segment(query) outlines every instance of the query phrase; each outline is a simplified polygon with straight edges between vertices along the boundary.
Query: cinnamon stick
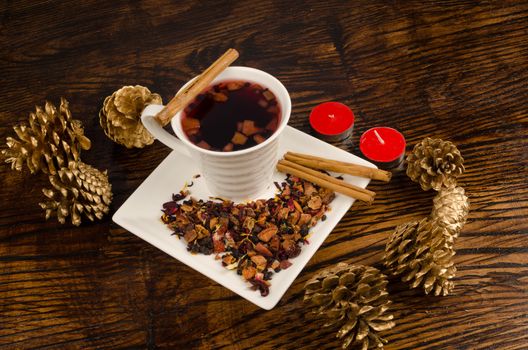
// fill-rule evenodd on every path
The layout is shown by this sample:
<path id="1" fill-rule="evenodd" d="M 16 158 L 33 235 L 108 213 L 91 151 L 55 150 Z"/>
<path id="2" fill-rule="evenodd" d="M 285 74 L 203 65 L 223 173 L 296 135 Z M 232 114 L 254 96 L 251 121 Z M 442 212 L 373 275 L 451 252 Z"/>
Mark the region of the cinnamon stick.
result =
<path id="1" fill-rule="evenodd" d="M 199 94 L 224 70 L 240 56 L 237 50 L 230 48 L 219 58 L 196 78 L 196 80 L 185 89 L 172 98 L 170 102 L 157 114 L 155 118 L 160 125 L 164 126 L 168 124 L 174 115 L 188 104 Z"/>
<path id="2" fill-rule="evenodd" d="M 369 195 L 370 196 L 375 196 L 375 192 L 348 183 L 342 180 L 333 177 L 323 173 L 295 163 L 287 160 L 280 160 L 279 163 L 294 168 L 312 175 L 321 177 L 328 181 L 337 185 L 344 186 L 356 191 L 358 191 Z"/>
<path id="3" fill-rule="evenodd" d="M 392 176 L 391 172 L 379 169 L 373 168 L 351 163 L 344 162 L 303 154 L 291 152 L 287 152 L 284 156 L 284 158 L 293 162 L 315 169 L 331 171 L 368 178 L 375 180 L 381 180 L 379 181 L 389 182 Z"/>
<path id="4" fill-rule="evenodd" d="M 277 170 L 286 173 L 293 175 L 334 191 L 365 202 L 371 204 L 374 199 L 375 193 L 371 191 L 358 187 L 314 170 L 291 162 L 286 160 L 280 160 L 277 165 Z"/>

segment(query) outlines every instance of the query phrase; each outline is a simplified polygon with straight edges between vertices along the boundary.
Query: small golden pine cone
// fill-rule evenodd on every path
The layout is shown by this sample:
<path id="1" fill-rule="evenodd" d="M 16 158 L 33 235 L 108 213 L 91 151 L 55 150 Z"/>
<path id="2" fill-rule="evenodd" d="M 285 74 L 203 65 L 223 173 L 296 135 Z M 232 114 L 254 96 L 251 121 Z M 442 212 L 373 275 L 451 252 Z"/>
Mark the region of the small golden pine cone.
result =
<path id="1" fill-rule="evenodd" d="M 351 265 L 344 263 L 340 263 L 320 272 L 306 283 L 304 301 L 310 303 L 314 309 L 314 313 L 326 319 L 325 327 L 333 326 L 339 329 L 336 336 L 340 339 L 344 338 L 342 348 L 345 349 L 352 345 L 365 350 L 373 347 L 382 348 L 387 341 L 376 333 L 394 328 L 393 315 L 388 313 L 390 302 L 386 288 L 388 282 L 386 277 L 376 268 L 360 265 Z"/>
<path id="2" fill-rule="evenodd" d="M 6 143 L 8 148 L 1 150 L 6 163 L 11 163 L 11 169 L 21 171 L 25 163 L 32 174 L 37 173 L 41 171 L 48 174 L 56 174 L 58 169 L 66 166 L 71 161 L 79 161 L 81 150 L 88 150 L 91 146 L 91 142 L 84 134 L 82 123 L 78 120 L 73 119 L 66 99 L 61 98 L 59 110 L 51 103 L 46 101 L 44 109 L 36 105 L 36 113 L 30 113 L 27 124 L 23 122 L 13 128 L 19 139 L 7 136 Z"/>
<path id="3" fill-rule="evenodd" d="M 414 181 L 419 183 L 423 190 L 427 191 L 431 188 L 438 191 L 443 187 L 452 188 L 457 185 L 456 178 L 463 173 L 465 169 L 463 164 L 464 160 L 456 146 L 451 142 L 438 139 L 426 138 L 414 146 L 413 151 L 406 157 L 407 165 L 407 175 Z"/>
<path id="4" fill-rule="evenodd" d="M 387 243 L 383 260 L 390 274 L 401 277 L 402 281 L 408 283 L 411 288 L 422 287 L 426 295 L 433 291 L 434 295 L 448 295 L 455 285 L 451 280 L 455 275 L 456 271 L 453 259 L 455 252 L 453 246 L 453 236 L 448 230 L 432 220 L 425 218 L 420 221 L 413 221 L 398 226 L 391 234 Z"/>
<path id="5" fill-rule="evenodd" d="M 431 215 L 431 218 L 449 230 L 456 239 L 466 221 L 469 210 L 469 201 L 462 186 L 449 189 L 445 188 L 440 190 L 433 200 L 433 207 Z"/>
<path id="6" fill-rule="evenodd" d="M 70 162 L 67 168 L 62 168 L 54 175 L 49 175 L 49 180 L 53 188 L 42 190 L 44 194 L 49 200 L 38 204 L 46 211 L 46 219 L 49 219 L 51 215 L 55 213 L 59 222 L 64 225 L 67 217 L 71 217 L 71 221 L 73 225 L 78 226 L 81 224 L 81 215 L 91 220 L 100 219 L 109 212 L 109 206 L 112 199 L 111 184 L 109 183 L 106 171 L 102 172 L 82 162 Z"/>
<path id="7" fill-rule="evenodd" d="M 103 106 L 99 113 L 100 124 L 107 136 L 114 141 L 129 148 L 137 147 L 141 148 L 154 142 L 154 138 L 146 129 L 141 122 L 140 118 L 143 108 L 149 104 L 162 104 L 161 96 L 155 93 L 151 93 L 149 89 L 139 85 L 134 86 L 125 86 L 115 92 L 110 96 L 106 97 L 104 101 Z"/>

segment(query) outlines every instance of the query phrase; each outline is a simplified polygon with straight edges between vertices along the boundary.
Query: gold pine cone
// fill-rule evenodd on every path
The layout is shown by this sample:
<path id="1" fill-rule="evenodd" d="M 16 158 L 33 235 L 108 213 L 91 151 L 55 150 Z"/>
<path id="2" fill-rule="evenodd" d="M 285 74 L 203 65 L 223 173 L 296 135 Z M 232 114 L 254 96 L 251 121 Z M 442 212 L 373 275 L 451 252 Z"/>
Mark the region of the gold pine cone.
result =
<path id="1" fill-rule="evenodd" d="M 58 169 L 65 167 L 71 161 L 79 161 L 81 150 L 88 150 L 91 146 L 91 142 L 84 134 L 82 123 L 78 120 L 73 119 L 66 99 L 62 98 L 58 111 L 53 104 L 47 101 L 44 108 L 37 106 L 35 113 L 29 113 L 28 124 L 22 123 L 13 127 L 19 139 L 11 137 L 6 138 L 7 149 L 2 150 L 6 163 L 11 163 L 11 169 L 21 171 L 25 163 L 32 174 L 42 171 L 48 174 L 56 174 Z"/>
<path id="2" fill-rule="evenodd" d="M 145 106 L 149 104 L 162 104 L 162 100 L 159 94 L 151 93 L 148 88 L 138 85 L 134 86 L 125 86 L 115 92 L 104 100 L 103 106 L 99 114 L 100 124 L 107 136 L 114 141 L 129 148 L 137 147 L 141 148 L 154 142 L 154 138 L 146 129 L 140 121 L 141 113 Z"/>
<path id="3" fill-rule="evenodd" d="M 67 217 L 71 217 L 71 221 L 73 225 L 78 226 L 81 224 L 81 215 L 91 220 L 100 219 L 109 212 L 109 206 L 112 199 L 111 184 L 109 183 L 107 173 L 99 171 L 91 166 L 81 162 L 70 162 L 67 168 L 62 168 L 54 175 L 49 175 L 49 180 L 53 188 L 42 190 L 44 194 L 49 200 L 38 204 L 46 211 L 46 219 L 49 219 L 51 215 L 55 213 L 59 222 L 64 225 Z"/>
<path id="4" fill-rule="evenodd" d="M 376 333 L 391 329 L 394 325 L 392 314 L 387 313 L 390 303 L 386 289 L 387 277 L 376 268 L 360 265 L 349 265 L 345 263 L 340 263 L 320 272 L 306 283 L 304 301 L 310 303 L 314 308 L 313 312 L 327 319 L 325 327 L 333 326 L 339 329 L 336 336 L 340 339 L 344 338 L 342 348 L 345 349 L 352 345 L 365 350 L 371 347 L 383 348 L 383 344 L 388 342 Z"/>
<path id="5" fill-rule="evenodd" d="M 438 191 L 443 187 L 452 188 L 457 185 L 456 178 L 463 173 L 465 169 L 463 164 L 464 160 L 456 146 L 451 142 L 438 139 L 426 138 L 414 146 L 413 150 L 407 157 L 407 174 L 413 182 L 418 182 L 424 191 L 431 189 Z"/>
<path id="6" fill-rule="evenodd" d="M 456 187 L 451 189 L 444 188 L 440 190 L 433 200 L 433 207 L 431 217 L 434 220 L 440 225 L 450 230 L 454 237 L 457 237 L 466 221 L 469 210 L 469 201 L 462 187 Z"/>
<path id="7" fill-rule="evenodd" d="M 453 248 L 453 236 L 446 228 L 440 225 L 435 221 L 425 218 L 420 221 L 409 222 L 398 226 L 390 236 L 385 249 L 384 262 L 390 273 L 395 276 L 401 276 L 402 281 L 408 283 L 411 288 L 423 287 L 425 294 L 432 292 L 437 296 L 441 295 L 446 296 L 453 289 L 454 285 L 451 279 L 455 276 L 456 270 L 453 259 L 455 252 Z"/>

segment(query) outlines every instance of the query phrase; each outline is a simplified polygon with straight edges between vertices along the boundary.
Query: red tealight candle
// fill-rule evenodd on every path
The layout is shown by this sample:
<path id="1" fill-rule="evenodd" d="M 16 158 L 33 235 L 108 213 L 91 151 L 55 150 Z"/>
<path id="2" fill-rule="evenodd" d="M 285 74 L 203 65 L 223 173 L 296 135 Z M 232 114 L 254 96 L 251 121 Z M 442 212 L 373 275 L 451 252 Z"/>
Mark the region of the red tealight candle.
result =
<path id="1" fill-rule="evenodd" d="M 351 109 L 342 103 L 334 102 L 325 102 L 317 106 L 311 111 L 309 119 L 312 128 L 317 137 L 329 141 L 340 141 L 349 137 L 352 133 L 354 121 L 354 115 Z"/>
<path id="2" fill-rule="evenodd" d="M 397 167 L 402 163 L 405 152 L 406 143 L 403 135 L 395 129 L 387 127 L 375 127 L 368 130 L 361 136 L 359 144 L 360 149 L 364 156 L 382 169 L 392 169 Z"/>

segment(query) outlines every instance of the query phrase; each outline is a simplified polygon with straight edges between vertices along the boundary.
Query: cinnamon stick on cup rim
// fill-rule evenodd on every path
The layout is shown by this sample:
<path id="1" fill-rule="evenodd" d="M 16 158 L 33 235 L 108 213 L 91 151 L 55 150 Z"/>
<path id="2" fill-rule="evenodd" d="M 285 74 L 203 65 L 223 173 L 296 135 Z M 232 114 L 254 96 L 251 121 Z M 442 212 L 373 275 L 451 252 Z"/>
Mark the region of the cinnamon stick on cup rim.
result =
<path id="1" fill-rule="evenodd" d="M 169 102 L 155 117 L 159 124 L 163 126 L 167 125 L 175 114 L 182 109 L 194 99 L 199 94 L 210 85 L 213 80 L 232 63 L 240 56 L 237 50 L 230 48 L 219 58 L 198 76 L 194 82 L 190 84 L 187 88 L 176 95 Z"/>
<path id="2" fill-rule="evenodd" d="M 374 199 L 375 193 L 371 191 L 349 184 L 342 180 L 339 180 L 317 171 L 286 160 L 280 160 L 277 165 L 277 170 L 284 173 L 290 174 L 311 182 L 320 186 L 362 201 L 371 204 Z"/>
<path id="3" fill-rule="evenodd" d="M 357 176 L 369 178 L 374 180 L 378 180 L 386 182 L 389 182 L 392 176 L 391 172 L 379 169 L 364 166 L 352 163 L 343 162 L 310 155 L 291 152 L 287 152 L 284 156 L 285 159 L 310 168 L 337 172 Z"/>

